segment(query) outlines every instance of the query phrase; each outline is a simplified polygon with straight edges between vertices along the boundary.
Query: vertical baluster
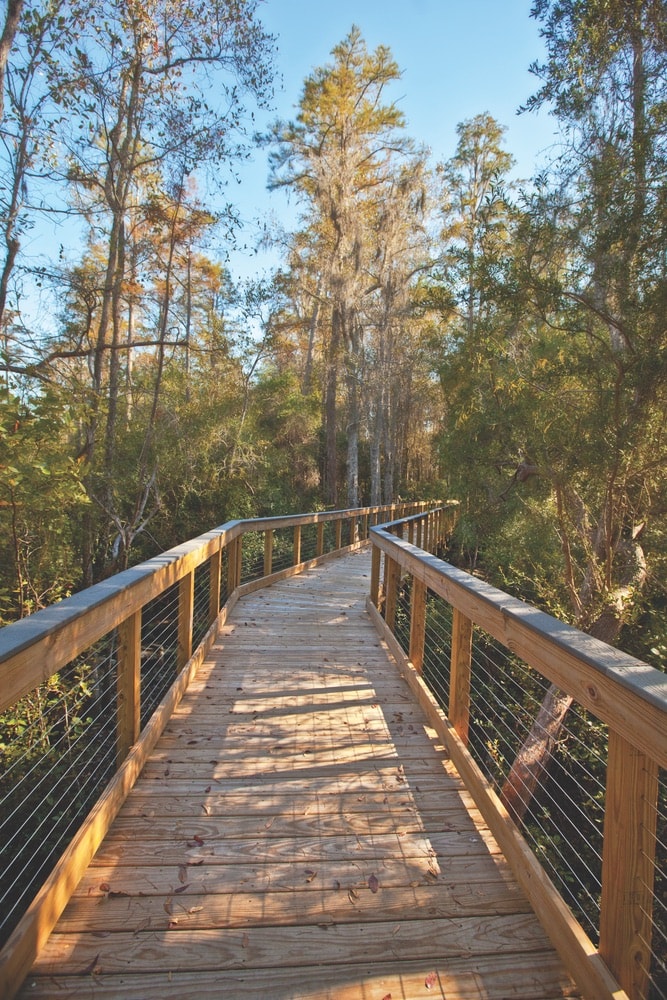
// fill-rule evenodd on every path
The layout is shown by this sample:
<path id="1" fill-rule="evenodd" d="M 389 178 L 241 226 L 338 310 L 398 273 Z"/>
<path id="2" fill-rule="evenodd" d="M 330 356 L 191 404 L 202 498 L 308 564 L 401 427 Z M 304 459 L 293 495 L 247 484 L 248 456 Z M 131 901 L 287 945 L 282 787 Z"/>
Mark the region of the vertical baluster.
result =
<path id="1" fill-rule="evenodd" d="M 631 1000 L 640 1000 L 647 996 L 651 951 L 658 785 L 658 767 L 653 761 L 614 731 L 609 734 L 605 807 L 600 924 L 600 953 Z"/>
<path id="2" fill-rule="evenodd" d="M 117 768 L 121 764 L 138 738 L 140 729 L 141 651 L 141 631 L 142 613 L 140 609 L 119 625 L 118 630 L 117 710 Z"/>
<path id="3" fill-rule="evenodd" d="M 472 622 L 455 607 L 453 614 L 449 705 L 449 719 L 464 743 L 468 742 L 471 689 L 472 635 Z"/>
<path id="4" fill-rule="evenodd" d="M 381 551 L 379 547 L 373 544 L 372 549 L 371 574 L 370 593 L 371 600 L 375 607 L 379 610 L 380 606 L 380 575 Z"/>
<path id="5" fill-rule="evenodd" d="M 298 565 L 301 561 L 301 525 L 295 525 L 293 533 L 293 565 Z"/>
<path id="6" fill-rule="evenodd" d="M 385 622 L 393 633 L 394 630 L 398 596 L 398 590 L 400 579 L 400 566 L 398 562 L 390 557 L 385 552 L 385 573 L 386 577 L 385 596 Z"/>
<path id="7" fill-rule="evenodd" d="M 411 609 L 409 658 L 417 671 L 421 674 L 423 670 L 426 617 L 426 599 L 427 589 L 425 583 L 413 576 L 412 583 Z"/>
<path id="8" fill-rule="evenodd" d="M 341 549 L 342 529 L 342 522 L 339 518 L 335 523 L 335 549 Z"/>
<path id="9" fill-rule="evenodd" d="M 209 590 L 209 624 L 212 624 L 217 618 L 220 608 L 221 586 L 222 558 L 222 549 L 218 548 L 211 558 L 209 573 L 210 577 Z"/>
<path id="10" fill-rule="evenodd" d="M 317 556 L 323 555 L 324 551 L 324 539 L 325 523 L 320 521 L 317 525 L 317 545 L 316 552 Z"/>
<path id="11" fill-rule="evenodd" d="M 274 536 L 273 529 L 266 529 L 264 535 L 264 576 L 269 576 L 272 572 L 272 566 L 273 544 Z"/>
<path id="12" fill-rule="evenodd" d="M 192 656 L 194 608 L 194 570 L 184 576 L 179 582 L 178 621 L 177 665 L 179 669 L 185 665 Z"/>

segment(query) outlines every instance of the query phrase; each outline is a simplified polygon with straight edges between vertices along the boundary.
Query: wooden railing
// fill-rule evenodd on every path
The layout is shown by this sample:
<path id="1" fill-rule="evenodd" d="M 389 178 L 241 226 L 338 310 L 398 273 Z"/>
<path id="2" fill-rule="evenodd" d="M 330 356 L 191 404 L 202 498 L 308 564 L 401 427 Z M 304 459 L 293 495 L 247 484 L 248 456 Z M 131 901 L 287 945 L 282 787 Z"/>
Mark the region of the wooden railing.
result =
<path id="1" fill-rule="evenodd" d="M 664 998 L 667 994 L 665 976 L 665 898 L 661 896 L 667 883 L 667 861 L 664 835 L 656 837 L 656 819 L 664 826 L 664 770 L 667 766 L 667 677 L 663 673 L 458 570 L 426 551 L 441 514 L 434 513 L 371 529 L 373 551 L 369 608 L 419 699 L 449 749 L 453 761 L 586 1000 L 599 997 Z M 472 636 L 480 630 L 505 650 L 508 658 L 519 659 L 572 698 L 587 714 L 608 726 L 598 938 L 598 948 L 574 917 L 503 804 L 500 793 L 470 749 L 470 729 L 473 718 L 484 709 L 476 707 Z M 432 680 L 424 677 L 425 639 L 428 629 L 426 606 L 431 602 L 445 602 L 451 621 L 450 660 L 430 672 L 432 678 L 442 670 L 447 672 L 447 699 L 437 697 Z M 410 598 L 399 606 L 399 595 Z"/>
<path id="2" fill-rule="evenodd" d="M 106 661 L 111 664 L 113 690 L 106 700 L 116 719 L 95 720 L 93 737 L 108 740 L 112 733 L 111 771 L 115 771 L 0 952 L 0 996 L 7 999 L 15 994 L 140 772 L 143 765 L 238 596 L 367 543 L 370 528 L 378 523 L 426 510 L 435 504 L 411 502 L 355 509 L 230 522 L 14 624 L 0 630 L 0 714 L 6 711 L 77 659 L 89 655 L 95 644 L 104 643 Z M 142 615 L 149 604 L 164 601 L 167 592 L 175 592 L 169 634 L 174 636 L 158 654 L 167 662 L 172 654 L 174 679 L 142 728 L 142 660 L 147 658 L 142 642 Z M 6 847 L 14 853 L 5 829 Z"/>

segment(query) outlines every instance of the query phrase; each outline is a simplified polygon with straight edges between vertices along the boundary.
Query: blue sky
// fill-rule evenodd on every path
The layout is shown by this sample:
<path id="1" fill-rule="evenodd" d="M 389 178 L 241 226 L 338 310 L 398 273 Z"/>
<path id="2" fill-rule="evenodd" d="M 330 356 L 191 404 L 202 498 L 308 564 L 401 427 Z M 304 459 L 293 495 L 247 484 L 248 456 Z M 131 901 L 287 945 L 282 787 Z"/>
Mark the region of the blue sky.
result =
<path id="1" fill-rule="evenodd" d="M 389 95 L 400 106 L 407 120 L 407 133 L 431 149 L 434 163 L 448 159 L 456 148 L 456 124 L 486 110 L 507 128 L 506 147 L 517 159 L 517 176 L 530 178 L 554 140 L 555 124 L 546 113 L 517 115 L 517 109 L 537 88 L 538 81 L 527 69 L 535 59 L 541 60 L 544 50 L 537 22 L 530 17 L 531 0 L 264 0 L 258 12 L 266 29 L 277 37 L 277 71 L 275 111 L 258 121 L 260 126 L 276 117 L 293 119 L 304 80 L 314 67 L 329 63 L 331 49 L 357 24 L 370 50 L 381 44 L 388 45 L 403 74 Z M 252 242 L 252 221 L 270 212 L 287 225 L 293 214 L 282 192 L 266 192 L 267 170 L 266 153 L 260 150 L 241 172 L 241 184 L 232 186 L 227 194 L 239 207 L 247 225 L 246 240 Z M 246 277 L 274 261 L 271 255 L 248 258 L 235 253 L 230 264 L 234 273 Z"/>

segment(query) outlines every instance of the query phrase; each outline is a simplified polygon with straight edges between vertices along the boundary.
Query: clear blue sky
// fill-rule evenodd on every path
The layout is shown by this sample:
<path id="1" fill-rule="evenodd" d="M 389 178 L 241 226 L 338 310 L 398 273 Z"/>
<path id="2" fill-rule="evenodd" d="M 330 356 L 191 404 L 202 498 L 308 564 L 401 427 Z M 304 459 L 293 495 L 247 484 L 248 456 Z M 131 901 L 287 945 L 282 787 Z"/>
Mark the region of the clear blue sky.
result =
<path id="1" fill-rule="evenodd" d="M 260 20 L 278 41 L 275 111 L 257 123 L 261 126 L 276 117 L 293 119 L 304 81 L 314 67 L 329 63 L 331 49 L 347 35 L 353 24 L 358 25 L 369 49 L 387 44 L 403 74 L 389 96 L 397 101 L 407 120 L 407 131 L 416 141 L 430 147 L 434 164 L 454 155 L 457 123 L 487 111 L 507 128 L 506 147 L 517 160 L 517 176 L 530 178 L 554 139 L 555 125 L 546 113 L 517 115 L 517 109 L 537 89 L 538 81 L 528 70 L 531 63 L 542 58 L 544 50 L 537 22 L 530 17 L 531 0 L 264 0 L 259 7 Z M 241 184 L 231 186 L 228 193 L 248 223 L 246 238 L 251 243 L 253 236 L 252 220 L 270 211 L 287 226 L 293 214 L 282 192 L 266 193 L 267 169 L 266 153 L 260 150 L 241 170 Z M 273 262 L 271 255 L 248 258 L 235 253 L 230 264 L 235 275 L 248 276 Z"/>

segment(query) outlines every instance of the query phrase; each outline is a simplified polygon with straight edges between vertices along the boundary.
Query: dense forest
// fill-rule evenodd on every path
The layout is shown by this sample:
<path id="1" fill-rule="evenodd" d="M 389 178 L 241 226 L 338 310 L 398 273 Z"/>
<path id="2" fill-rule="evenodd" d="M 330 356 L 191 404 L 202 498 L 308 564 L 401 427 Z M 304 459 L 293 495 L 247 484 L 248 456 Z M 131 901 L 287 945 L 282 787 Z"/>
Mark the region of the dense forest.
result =
<path id="1" fill-rule="evenodd" d="M 8 0 L 0 47 L 0 623 L 9 622 L 231 517 L 388 502 L 397 497 L 453 497 L 462 507 L 451 559 L 577 625 L 662 667 L 667 660 L 667 12 L 663 0 L 535 0 L 532 8 L 547 48 L 522 112 L 548 108 L 560 135 L 549 169 L 519 186 L 502 124 L 483 111 L 458 125 L 454 157 L 437 164 L 411 135 L 391 92 L 401 72 L 387 47 L 370 51 L 356 26 L 305 80 L 293 121 L 277 121 L 264 136 L 253 136 L 252 107 L 271 107 L 273 40 L 262 27 L 257 0 L 39 0 Z M 234 286 L 219 250 L 238 228 L 235 207 L 224 202 L 224 179 L 240 167 L 253 142 L 269 149 L 269 185 L 291 190 L 301 210 L 295 231 L 266 234 L 283 248 L 283 264 L 270 279 Z M 81 257 L 74 264 L 60 247 L 63 230 L 80 236 Z"/>

